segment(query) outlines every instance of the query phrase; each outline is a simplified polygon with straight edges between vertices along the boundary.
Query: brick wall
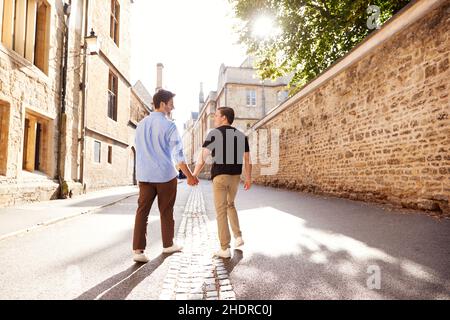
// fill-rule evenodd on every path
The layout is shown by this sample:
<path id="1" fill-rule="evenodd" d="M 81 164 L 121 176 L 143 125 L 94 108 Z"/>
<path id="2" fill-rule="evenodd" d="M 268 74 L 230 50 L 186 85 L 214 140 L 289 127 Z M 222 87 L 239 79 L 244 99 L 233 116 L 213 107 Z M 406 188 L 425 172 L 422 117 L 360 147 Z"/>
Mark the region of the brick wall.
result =
<path id="1" fill-rule="evenodd" d="M 386 202 L 403 207 L 449 212 L 450 178 L 450 102 L 449 98 L 450 84 L 450 2 L 440 0 L 440 6 L 389 38 L 312 91 L 298 99 L 292 98 L 284 104 L 288 107 L 275 116 L 255 126 L 257 132 L 263 129 L 280 129 L 280 158 L 278 175 L 260 176 L 261 165 L 256 165 L 254 175 L 257 183 L 366 201 Z M 393 19 L 406 19 L 409 9 Z M 381 28 L 392 28 L 390 23 Z M 346 63 L 344 59 L 337 64 Z"/>

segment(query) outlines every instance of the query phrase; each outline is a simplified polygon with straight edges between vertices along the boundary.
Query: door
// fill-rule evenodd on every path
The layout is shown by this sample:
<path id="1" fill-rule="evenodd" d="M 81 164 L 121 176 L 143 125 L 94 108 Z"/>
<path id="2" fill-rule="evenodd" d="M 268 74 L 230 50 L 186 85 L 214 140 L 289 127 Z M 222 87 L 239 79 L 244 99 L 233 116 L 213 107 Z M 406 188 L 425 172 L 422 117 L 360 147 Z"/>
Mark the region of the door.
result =
<path id="1" fill-rule="evenodd" d="M 34 169 L 37 170 L 39 170 L 40 166 L 40 160 L 41 142 L 42 124 L 38 122 L 36 126 L 36 133 L 35 150 Z"/>

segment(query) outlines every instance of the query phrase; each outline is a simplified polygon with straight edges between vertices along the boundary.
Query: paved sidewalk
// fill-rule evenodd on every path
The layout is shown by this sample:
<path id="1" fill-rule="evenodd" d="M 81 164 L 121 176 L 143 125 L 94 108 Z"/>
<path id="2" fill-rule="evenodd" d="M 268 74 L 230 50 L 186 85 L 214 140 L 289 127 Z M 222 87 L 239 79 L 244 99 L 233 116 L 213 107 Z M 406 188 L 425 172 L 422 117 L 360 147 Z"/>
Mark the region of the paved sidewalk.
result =
<path id="1" fill-rule="evenodd" d="M 159 299 L 166 300 L 172 299 L 181 300 L 228 300 L 236 298 L 223 261 L 219 258 L 213 257 L 214 252 L 217 248 L 217 229 L 215 226 L 215 221 L 210 222 L 206 212 L 204 198 L 200 187 L 194 187 L 191 192 L 184 211 L 183 217 L 178 230 L 177 241 L 184 246 L 183 251 L 172 255 L 167 259 L 169 262 L 169 269 L 163 284 L 163 289 Z"/>
<path id="2" fill-rule="evenodd" d="M 96 210 L 113 204 L 128 197 L 138 194 L 138 188 L 135 186 L 125 186 L 106 189 L 92 192 L 69 199 L 65 199 L 39 202 L 4 208 L 0 208 L 0 241 L 10 237 L 25 233 L 40 227 L 51 224 Z"/>

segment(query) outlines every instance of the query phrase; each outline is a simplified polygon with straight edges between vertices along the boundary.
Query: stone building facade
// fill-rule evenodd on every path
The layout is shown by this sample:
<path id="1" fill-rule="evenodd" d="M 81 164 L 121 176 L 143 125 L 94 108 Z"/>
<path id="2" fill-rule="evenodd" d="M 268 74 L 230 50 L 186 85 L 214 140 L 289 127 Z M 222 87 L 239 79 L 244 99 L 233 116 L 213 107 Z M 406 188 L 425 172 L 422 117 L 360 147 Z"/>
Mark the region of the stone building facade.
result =
<path id="1" fill-rule="evenodd" d="M 38 200 L 43 198 L 50 199 L 58 197 L 59 184 L 55 180 L 58 175 L 57 168 L 60 107 L 61 73 L 63 34 L 65 17 L 61 1 L 52 1 L 0 0 L 0 28 L 1 32 L 0 55 L 0 130 L 1 134 L 0 151 L 0 205 L 10 205 L 24 201 Z M 77 38 L 77 30 L 72 27 L 71 34 L 72 38 Z M 73 109 L 69 102 L 67 106 L 70 113 Z"/>
<path id="2" fill-rule="evenodd" d="M 68 196 L 99 188 L 133 183 L 132 168 L 133 147 L 132 102 L 133 95 L 129 81 L 130 48 L 129 31 L 131 0 L 111 0 L 100 1 L 72 0 L 64 2 L 59 0 L 0 0 L 0 158 L 0 206 L 7 206 L 23 202 L 51 199 Z M 85 39 L 93 29 L 99 41 L 98 55 L 86 55 L 84 49 Z M 141 109 L 150 110 L 138 99 Z"/>
<path id="3" fill-rule="evenodd" d="M 87 79 L 86 116 L 85 120 L 86 130 L 84 150 L 85 152 L 83 181 L 85 189 L 91 190 L 101 188 L 128 184 L 130 180 L 130 158 L 133 154 L 132 147 L 133 141 L 128 140 L 128 122 L 130 118 L 131 85 L 129 81 L 130 57 L 130 38 L 129 31 L 131 2 L 127 0 L 117 1 L 90 1 L 88 30 L 93 29 L 99 38 L 100 50 L 98 55 L 88 57 L 87 66 Z M 112 25 L 118 20 L 118 24 L 113 31 Z"/>
<path id="4" fill-rule="evenodd" d="M 254 126 L 250 139 L 261 147 L 263 132 L 279 130 L 279 156 L 271 162 L 277 161 L 277 171 L 271 174 L 262 174 L 262 169 L 268 166 L 257 163 L 254 168 L 254 176 L 257 183 L 303 191 L 307 191 L 358 200 L 382 202 L 415 209 L 431 210 L 449 214 L 450 182 L 450 14 L 450 2 L 438 1 L 415 1 L 394 17 L 338 62 L 300 90 L 297 94 L 276 108 Z M 277 144 L 269 138 L 268 149 Z"/>

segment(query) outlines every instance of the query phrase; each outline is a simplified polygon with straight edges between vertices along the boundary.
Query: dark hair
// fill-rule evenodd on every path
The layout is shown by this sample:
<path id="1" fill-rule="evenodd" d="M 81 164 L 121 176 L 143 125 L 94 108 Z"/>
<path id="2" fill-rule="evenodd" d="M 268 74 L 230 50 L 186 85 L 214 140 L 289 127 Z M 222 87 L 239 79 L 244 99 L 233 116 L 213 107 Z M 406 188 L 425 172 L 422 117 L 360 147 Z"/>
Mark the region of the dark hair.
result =
<path id="1" fill-rule="evenodd" d="M 230 125 L 234 122 L 235 116 L 234 110 L 232 108 L 228 107 L 221 107 L 217 109 L 219 110 L 221 115 L 226 117 Z"/>
<path id="2" fill-rule="evenodd" d="M 161 89 L 153 96 L 153 100 L 154 108 L 159 110 L 161 102 L 163 102 L 167 104 L 175 95 L 175 94 L 169 91 L 162 89 Z"/>

